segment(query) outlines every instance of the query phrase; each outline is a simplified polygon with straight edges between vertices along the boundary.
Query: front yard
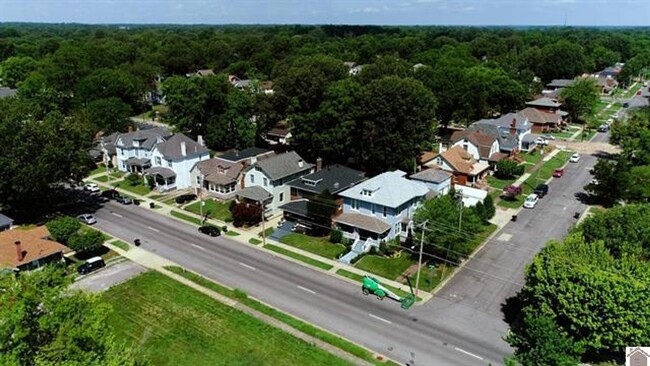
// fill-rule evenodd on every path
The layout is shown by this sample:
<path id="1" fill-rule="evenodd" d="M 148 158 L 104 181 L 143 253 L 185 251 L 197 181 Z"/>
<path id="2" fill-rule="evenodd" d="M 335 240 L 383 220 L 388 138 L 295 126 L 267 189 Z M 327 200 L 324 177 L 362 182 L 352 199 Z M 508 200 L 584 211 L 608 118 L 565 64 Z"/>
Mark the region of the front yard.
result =
<path id="1" fill-rule="evenodd" d="M 229 209 L 230 201 L 226 202 L 220 202 L 212 199 L 208 199 L 203 201 L 204 204 L 202 210 L 203 214 L 208 216 L 209 218 L 213 218 L 221 221 L 228 222 L 232 222 L 232 216 Z M 185 210 L 189 211 L 196 214 L 200 215 L 201 211 L 201 201 L 197 201 L 185 207 Z"/>
<path id="2" fill-rule="evenodd" d="M 403 250 L 398 257 L 394 258 L 383 257 L 375 255 L 366 255 L 354 265 L 356 268 L 379 275 L 388 279 L 395 280 L 414 263 L 418 261 L 411 259 L 411 254 Z"/>
<path id="3" fill-rule="evenodd" d="M 336 244 L 330 243 L 328 237 L 314 237 L 298 233 L 291 233 L 281 238 L 280 242 L 324 257 L 330 259 L 336 259 L 342 253 L 346 251 L 346 247 L 341 244 Z"/>
<path id="4" fill-rule="evenodd" d="M 143 196 L 148 194 L 152 191 L 151 190 L 148 186 L 142 183 L 137 184 L 139 185 L 132 186 L 127 180 L 123 180 L 114 184 L 115 188 L 120 188 L 128 191 L 134 193 L 134 194 Z"/>

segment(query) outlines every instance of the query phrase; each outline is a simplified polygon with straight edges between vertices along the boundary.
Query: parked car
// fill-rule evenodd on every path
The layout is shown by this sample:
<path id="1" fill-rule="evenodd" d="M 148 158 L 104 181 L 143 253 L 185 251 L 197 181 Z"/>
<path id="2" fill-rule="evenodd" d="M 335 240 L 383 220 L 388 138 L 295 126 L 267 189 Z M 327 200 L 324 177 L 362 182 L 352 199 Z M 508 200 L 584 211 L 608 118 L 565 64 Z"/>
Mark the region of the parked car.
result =
<path id="1" fill-rule="evenodd" d="M 100 192 L 100 189 L 97 184 L 93 183 L 87 183 L 86 185 L 85 183 L 84 190 L 85 190 L 92 193 Z"/>
<path id="2" fill-rule="evenodd" d="M 529 195 L 528 195 L 525 200 L 523 206 L 525 208 L 534 208 L 537 203 L 539 199 L 539 197 L 537 194 L 533 193 Z"/>
<path id="3" fill-rule="evenodd" d="M 577 153 L 574 154 L 570 157 L 569 162 L 576 163 L 580 160 L 580 155 Z"/>
<path id="4" fill-rule="evenodd" d="M 82 222 L 89 225 L 95 224 L 97 221 L 95 217 L 93 215 L 89 214 L 82 214 L 77 216 L 77 218 Z"/>
<path id="5" fill-rule="evenodd" d="M 128 197 L 122 196 L 120 195 L 115 198 L 115 200 L 118 202 L 125 205 L 128 205 L 133 203 L 132 199 L 131 199 Z"/>
<path id="6" fill-rule="evenodd" d="M 539 198 L 543 198 L 544 196 L 548 194 L 549 188 L 550 187 L 546 184 L 539 184 L 535 189 L 534 193 L 538 195 Z"/>
<path id="7" fill-rule="evenodd" d="M 535 139 L 535 144 L 540 145 L 547 145 L 548 143 L 548 141 L 541 137 L 537 137 L 539 138 Z"/>
<path id="8" fill-rule="evenodd" d="M 79 274 L 84 275 L 90 273 L 103 267 L 105 267 L 105 263 L 103 259 L 100 257 L 93 257 L 89 259 L 86 262 L 79 266 L 77 270 Z"/>
<path id="9" fill-rule="evenodd" d="M 182 204 L 193 201 L 194 200 L 197 198 L 197 195 L 193 194 L 185 194 L 178 196 L 175 200 L 176 203 L 181 204 Z"/>
<path id="10" fill-rule="evenodd" d="M 623 103 L 623 108 L 628 108 L 629 107 L 629 103 L 628 102 L 624 102 L 626 103 Z"/>
<path id="11" fill-rule="evenodd" d="M 550 134 L 545 134 L 547 135 L 543 135 L 542 137 L 547 140 L 555 140 L 555 137 L 554 136 Z"/>
<path id="12" fill-rule="evenodd" d="M 605 124 L 603 124 L 599 126 L 597 130 L 599 132 L 607 132 L 609 129 L 609 125 Z"/>
<path id="13" fill-rule="evenodd" d="M 558 178 L 563 176 L 565 172 L 564 168 L 556 168 L 555 170 L 554 168 L 553 177 L 554 177 Z"/>
<path id="14" fill-rule="evenodd" d="M 199 232 L 214 237 L 219 236 L 221 235 L 221 231 L 218 227 L 207 225 L 205 225 L 198 228 Z"/>
<path id="15" fill-rule="evenodd" d="M 113 189 L 109 189 L 107 190 L 106 190 L 101 193 L 101 197 L 109 198 L 110 199 L 114 199 L 120 196 L 120 194 L 117 190 Z"/>

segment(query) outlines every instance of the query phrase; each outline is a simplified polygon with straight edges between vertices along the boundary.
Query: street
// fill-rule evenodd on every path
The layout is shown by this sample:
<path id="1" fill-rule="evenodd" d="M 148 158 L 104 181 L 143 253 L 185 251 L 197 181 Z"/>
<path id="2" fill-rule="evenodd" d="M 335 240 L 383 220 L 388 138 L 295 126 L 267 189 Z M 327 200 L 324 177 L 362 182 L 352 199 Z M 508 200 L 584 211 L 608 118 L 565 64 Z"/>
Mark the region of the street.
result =
<path id="1" fill-rule="evenodd" d="M 235 241 L 226 236 L 210 238 L 198 233 L 196 228 L 143 208 L 109 202 L 96 212 L 97 227 L 125 241 L 131 242 L 136 238 L 141 239 L 143 248 L 226 285 L 244 290 L 250 295 L 280 309 L 354 341 L 398 361 L 412 365 L 471 365 L 502 364 L 503 357 L 513 352 L 502 339 L 509 326 L 503 321 L 502 304 L 522 287 L 524 267 L 549 239 L 561 239 L 575 221 L 572 217 L 574 212 L 583 212 L 586 206 L 574 197 L 591 178 L 589 170 L 596 160 L 594 156 L 583 156 L 579 162 L 568 166 L 565 176 L 551 182 L 549 195 L 543 198 L 534 209 L 521 211 L 518 221 L 507 224 L 428 304 L 403 311 L 396 302 L 378 300 L 362 295 L 359 286 L 282 259 L 275 255 Z"/>

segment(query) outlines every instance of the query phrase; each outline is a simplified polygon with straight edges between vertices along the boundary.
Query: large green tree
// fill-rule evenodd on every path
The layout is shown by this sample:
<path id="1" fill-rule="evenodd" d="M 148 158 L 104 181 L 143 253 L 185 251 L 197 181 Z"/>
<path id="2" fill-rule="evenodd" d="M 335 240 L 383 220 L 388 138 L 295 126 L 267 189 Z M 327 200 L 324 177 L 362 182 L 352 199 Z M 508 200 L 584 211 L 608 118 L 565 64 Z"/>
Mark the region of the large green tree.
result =
<path id="1" fill-rule="evenodd" d="M 226 97 L 226 104 L 224 113 L 218 116 L 214 116 L 208 123 L 206 131 L 206 140 L 209 147 L 219 150 L 226 150 L 234 148 L 239 149 L 244 149 L 253 146 L 255 142 L 258 127 L 256 119 L 254 115 L 255 101 L 255 93 L 247 89 L 243 91 L 233 88 L 228 93 Z"/>
<path id="2" fill-rule="evenodd" d="M 595 80 L 592 78 L 580 78 L 571 85 L 562 89 L 559 96 L 573 121 L 580 123 L 587 123 L 594 117 L 597 106 L 600 100 L 599 96 L 598 87 Z"/>
<path id="3" fill-rule="evenodd" d="M 28 74 L 36 68 L 37 64 L 33 58 L 25 56 L 20 56 L 18 57 L 11 57 L 0 63 L 0 84 L 8 87 L 15 88 L 24 80 L 27 78 Z"/>

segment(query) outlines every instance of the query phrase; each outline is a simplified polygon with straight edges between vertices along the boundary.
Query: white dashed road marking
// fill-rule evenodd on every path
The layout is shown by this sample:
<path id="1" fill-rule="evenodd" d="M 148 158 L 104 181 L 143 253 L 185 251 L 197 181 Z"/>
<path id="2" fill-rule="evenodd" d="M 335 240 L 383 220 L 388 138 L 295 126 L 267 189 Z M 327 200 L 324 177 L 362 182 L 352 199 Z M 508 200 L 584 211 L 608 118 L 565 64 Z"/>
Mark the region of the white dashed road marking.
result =
<path id="1" fill-rule="evenodd" d="M 190 245 L 198 249 L 203 250 L 205 251 L 206 249 L 205 248 L 201 246 L 196 244 L 190 243 Z"/>
<path id="2" fill-rule="evenodd" d="M 457 347 L 455 347 L 456 350 L 460 352 L 470 356 L 478 359 L 483 360 L 483 358 L 479 356 L 464 350 Z"/>
<path id="3" fill-rule="evenodd" d="M 111 214 L 117 217 L 122 218 L 124 217 L 120 214 L 113 212 L 111 212 Z"/>
<path id="4" fill-rule="evenodd" d="M 160 230 L 156 228 L 149 226 L 147 226 L 148 229 L 153 231 L 156 232 L 160 232 Z"/>
<path id="5" fill-rule="evenodd" d="M 379 320 L 388 324 L 392 324 L 392 322 L 383 318 L 377 316 L 369 313 L 368 315 L 373 318 Z"/>
<path id="6" fill-rule="evenodd" d="M 256 268 L 251 266 L 244 263 L 240 263 L 242 262 L 238 263 L 242 266 L 243 266 L 252 270 L 256 270 Z"/>
<path id="7" fill-rule="evenodd" d="M 316 292 L 312 290 L 299 285 L 297 287 L 302 290 L 312 294 L 316 294 Z"/>

